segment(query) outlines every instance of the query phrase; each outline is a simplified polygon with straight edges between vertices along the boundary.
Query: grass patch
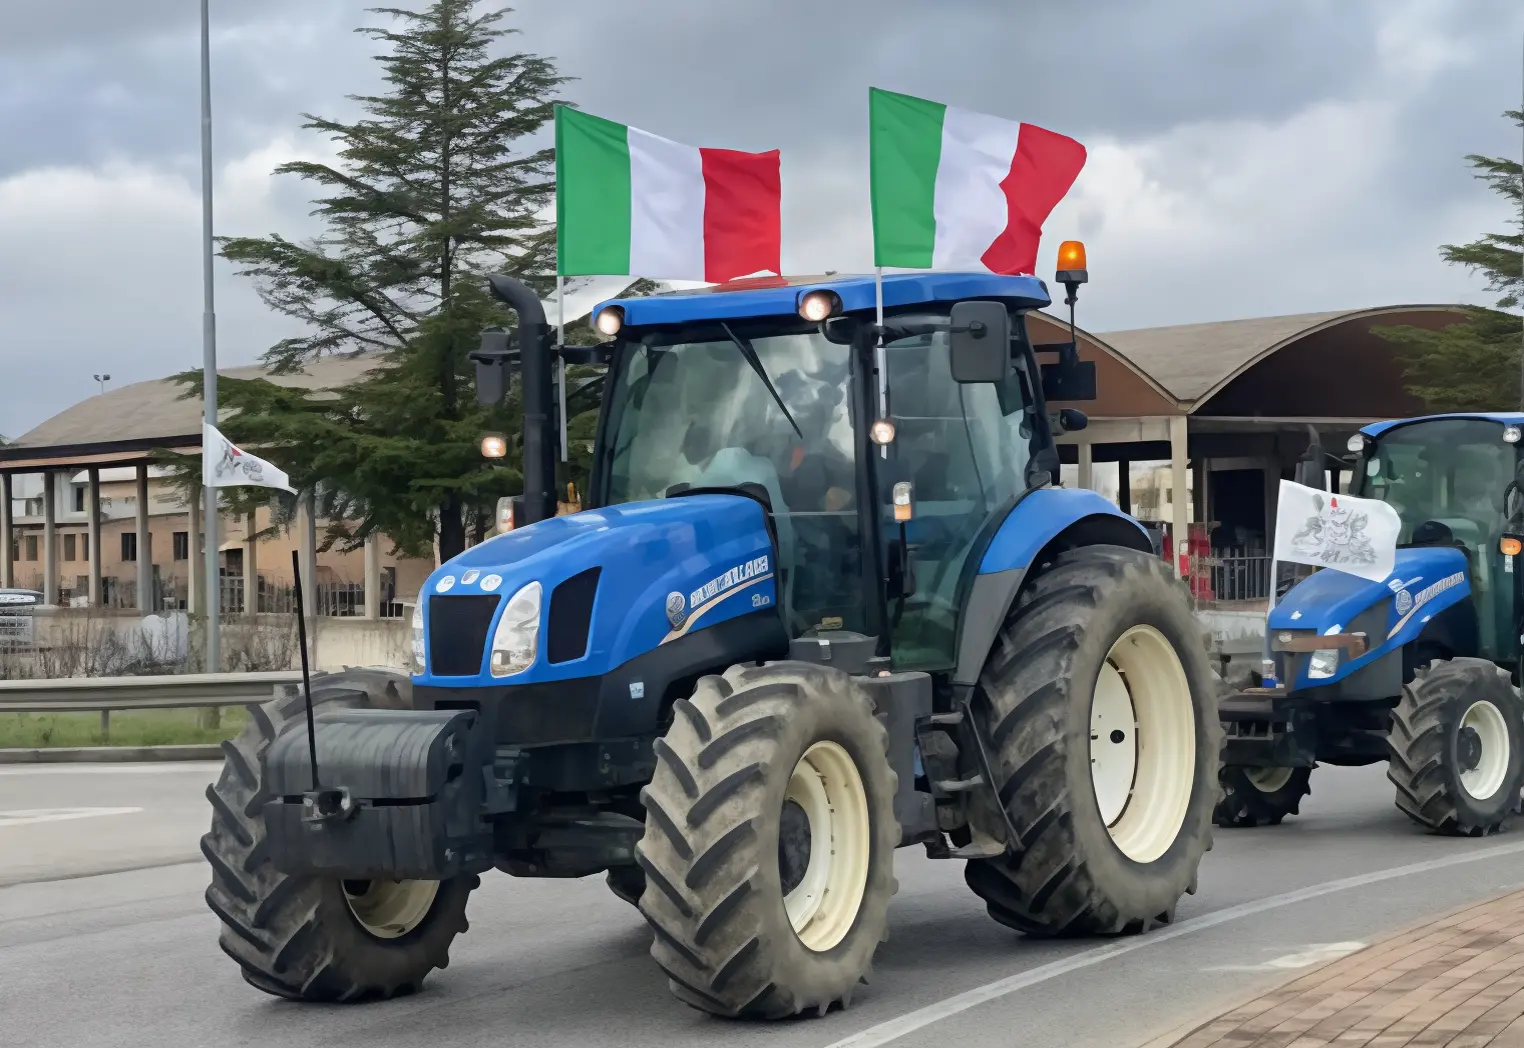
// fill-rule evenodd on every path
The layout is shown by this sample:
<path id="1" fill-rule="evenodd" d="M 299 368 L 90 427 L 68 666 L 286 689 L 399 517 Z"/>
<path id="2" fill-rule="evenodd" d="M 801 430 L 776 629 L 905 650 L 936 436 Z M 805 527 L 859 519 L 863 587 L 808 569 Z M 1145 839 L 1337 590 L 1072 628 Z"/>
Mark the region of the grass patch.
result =
<path id="1" fill-rule="evenodd" d="M 215 744 L 238 734 L 249 720 L 244 707 L 222 708 L 216 727 L 211 727 L 202 709 L 111 711 L 108 736 L 102 733 L 101 714 L 94 712 L 40 713 L 0 713 L 0 748 L 46 748 L 100 746 L 146 746 Z"/>

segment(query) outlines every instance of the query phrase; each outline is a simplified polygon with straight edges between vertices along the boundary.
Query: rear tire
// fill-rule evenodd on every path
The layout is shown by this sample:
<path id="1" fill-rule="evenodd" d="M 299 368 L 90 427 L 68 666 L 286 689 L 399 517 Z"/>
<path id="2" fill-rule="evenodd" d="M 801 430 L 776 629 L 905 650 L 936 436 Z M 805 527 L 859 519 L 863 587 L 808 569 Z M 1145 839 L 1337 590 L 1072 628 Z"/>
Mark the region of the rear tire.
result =
<path id="1" fill-rule="evenodd" d="M 450 942 L 467 928 L 465 910 L 468 894 L 480 881 L 475 875 L 443 881 L 362 882 L 283 875 L 267 859 L 262 807 L 269 798 L 264 786 L 264 757 L 275 737 L 288 727 L 298 731 L 305 716 L 305 700 L 299 688 L 290 687 L 282 697 L 251 709 L 251 724 L 234 740 L 221 743 L 226 762 L 220 778 L 206 792 L 213 809 L 212 829 L 200 841 L 213 875 L 204 900 L 222 922 L 219 945 L 240 967 L 246 982 L 274 996 L 301 1001 L 350 1001 L 388 998 L 415 992 L 433 969 L 447 967 Z M 408 680 L 400 675 L 369 669 L 316 676 L 311 683 L 314 711 L 350 707 L 407 708 Z"/>
<path id="2" fill-rule="evenodd" d="M 1241 766 L 1225 766 L 1221 769 L 1220 780 L 1224 793 L 1214 812 L 1214 822 L 1217 826 L 1243 828 L 1278 825 L 1286 815 L 1299 814 L 1300 799 L 1309 794 L 1311 768 L 1253 768 Z"/>
<path id="3" fill-rule="evenodd" d="M 646 832 L 636 851 L 647 884 L 639 906 L 656 934 L 650 953 L 667 974 L 672 992 L 690 1006 L 718 1015 L 772 1019 L 847 1003 L 887 933 L 887 907 L 894 892 L 893 855 L 901 834 L 892 809 L 897 779 L 887 760 L 888 737 L 863 689 L 841 670 L 782 661 L 762 666 L 740 666 L 700 680 L 691 699 L 677 701 L 673 726 L 656 745 L 657 771 L 641 795 L 647 809 Z"/>
<path id="4" fill-rule="evenodd" d="M 1222 736 L 1217 707 L 1217 682 L 1183 588 L 1161 559 L 1119 547 L 1093 546 L 1062 554 L 1028 588 L 1008 618 L 986 665 L 973 707 L 991 744 L 995 785 L 1019 839 L 1002 858 L 969 861 L 964 878 L 996 921 L 1028 934 L 1048 936 L 1139 932 L 1172 920 L 1179 897 L 1195 891 L 1200 860 L 1210 846 Z M 975 828 L 998 841 L 1008 837 L 1003 820 L 974 808 Z"/>
<path id="5" fill-rule="evenodd" d="M 1396 806 L 1416 822 L 1438 834 L 1456 836 L 1483 836 L 1498 832 L 1518 806 L 1524 766 L 1524 701 L 1504 670 L 1489 661 L 1470 657 L 1433 662 L 1407 685 L 1393 714 L 1389 743 L 1388 779 L 1396 786 Z"/>

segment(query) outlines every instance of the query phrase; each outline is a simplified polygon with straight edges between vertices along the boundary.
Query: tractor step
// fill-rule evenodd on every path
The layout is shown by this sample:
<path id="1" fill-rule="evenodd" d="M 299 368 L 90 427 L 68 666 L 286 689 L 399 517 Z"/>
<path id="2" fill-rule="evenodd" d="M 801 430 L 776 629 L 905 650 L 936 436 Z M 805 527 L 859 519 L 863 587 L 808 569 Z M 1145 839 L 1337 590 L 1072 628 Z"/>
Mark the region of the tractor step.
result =
<path id="1" fill-rule="evenodd" d="M 991 841 L 973 843 L 957 848 L 949 849 L 945 857 L 952 859 L 963 859 L 967 860 L 990 859 L 1002 857 L 1006 851 L 1004 846 Z"/>
<path id="2" fill-rule="evenodd" d="M 929 726 L 938 728 L 955 727 L 964 723 L 964 716 L 962 711 L 953 711 L 955 712 L 933 714 L 927 718 L 924 723 Z"/>
<path id="3" fill-rule="evenodd" d="M 969 779 L 960 779 L 938 780 L 933 785 L 934 791 L 944 794 L 952 794 L 971 791 L 981 788 L 986 784 L 983 775 L 977 774 Z"/>

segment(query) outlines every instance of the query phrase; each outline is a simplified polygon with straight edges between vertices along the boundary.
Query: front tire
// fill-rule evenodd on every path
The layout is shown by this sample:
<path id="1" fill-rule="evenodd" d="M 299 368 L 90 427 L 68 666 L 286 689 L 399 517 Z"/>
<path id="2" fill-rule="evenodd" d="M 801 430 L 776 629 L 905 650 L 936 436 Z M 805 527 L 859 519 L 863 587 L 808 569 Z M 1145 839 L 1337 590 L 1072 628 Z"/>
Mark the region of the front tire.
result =
<path id="1" fill-rule="evenodd" d="M 447 966 L 450 942 L 467 928 L 465 910 L 468 894 L 480 881 L 475 875 L 443 881 L 356 881 L 285 875 L 274 869 L 266 854 L 262 807 L 269 797 L 264 784 L 264 757 L 277 735 L 285 729 L 299 730 L 307 709 L 300 688 L 292 687 L 281 697 L 251 709 L 251 723 L 235 740 L 222 743 L 226 763 L 218 781 L 206 791 L 213 810 L 212 827 L 200 843 L 213 875 L 204 900 L 222 922 L 219 945 L 239 965 L 246 982 L 274 996 L 301 1001 L 349 1001 L 390 998 L 416 991 L 430 971 Z M 406 708 L 406 677 L 377 671 L 353 670 L 316 676 L 311 683 L 314 712 L 347 707 Z"/>
<path id="2" fill-rule="evenodd" d="M 1432 663 L 1405 686 L 1393 715 L 1389 743 L 1388 779 L 1396 786 L 1396 806 L 1416 822 L 1438 834 L 1456 836 L 1483 836 L 1498 832 L 1517 807 L 1524 776 L 1524 701 L 1504 670 L 1487 660 L 1459 658 Z"/>
<path id="3" fill-rule="evenodd" d="M 1256 768 L 1226 765 L 1221 769 L 1220 780 L 1224 795 L 1214 811 L 1214 822 L 1217 826 L 1245 828 L 1278 825 L 1286 815 L 1299 814 L 1300 799 L 1310 793 L 1310 768 Z"/>
<path id="4" fill-rule="evenodd" d="M 887 904 L 894 893 L 893 854 L 901 835 L 892 809 L 897 779 L 887 760 L 888 737 L 864 691 L 843 672 L 801 662 L 736 667 L 699 681 L 691 700 L 678 700 L 670 732 L 656 744 L 657 771 L 641 795 L 647 809 L 646 832 L 636 851 L 647 885 L 639 905 L 655 933 L 651 951 L 680 1001 L 724 1017 L 778 1018 L 847 1003 L 887 932 Z"/>
<path id="5" fill-rule="evenodd" d="M 1211 844 L 1211 815 L 1218 796 L 1217 775 L 1222 744 L 1216 681 L 1188 601 L 1164 561 L 1126 549 L 1098 545 L 1062 554 L 1032 583 L 1010 615 L 987 663 L 972 708 L 992 746 L 995 783 L 1018 841 L 1000 858 L 969 861 L 964 877 L 996 921 L 1028 934 L 1048 936 L 1138 932 L 1172 920 L 1179 897 L 1195 890 L 1199 863 Z M 1002 824 L 978 827 L 997 840 L 1010 836 Z"/>

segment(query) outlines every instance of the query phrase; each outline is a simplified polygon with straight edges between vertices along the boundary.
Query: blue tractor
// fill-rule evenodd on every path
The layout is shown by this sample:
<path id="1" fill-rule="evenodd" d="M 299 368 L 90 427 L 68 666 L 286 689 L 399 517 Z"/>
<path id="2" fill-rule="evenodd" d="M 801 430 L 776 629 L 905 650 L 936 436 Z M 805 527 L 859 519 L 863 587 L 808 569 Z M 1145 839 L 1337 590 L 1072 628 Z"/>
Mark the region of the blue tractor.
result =
<path id="1" fill-rule="evenodd" d="M 1402 520 L 1394 571 L 1379 583 L 1338 570 L 1319 569 L 1286 593 L 1267 617 L 1268 650 L 1263 685 L 1226 696 L 1221 707 L 1226 734 L 1222 780 L 1224 795 L 1214 818 L 1222 826 L 1268 825 L 1297 812 L 1315 764 L 1364 765 L 1386 760 L 1398 807 L 1424 828 L 1446 835 L 1479 836 L 1497 832 L 1518 806 L 1524 779 L 1524 704 L 1518 690 L 1523 570 L 1515 570 L 1524 524 L 1519 444 L 1524 414 L 1447 414 L 1372 424 L 1349 439 L 1354 475 L 1349 494 L 1386 501 Z M 1315 439 L 1297 470 L 1302 484 L 1325 487 L 1325 454 Z"/>
<path id="2" fill-rule="evenodd" d="M 604 303 L 593 315 L 607 342 L 595 348 L 556 347 L 536 296 L 506 277 L 490 283 L 517 315 L 516 337 L 491 329 L 475 354 L 479 400 L 500 402 L 516 364 L 523 381 L 525 492 L 515 527 L 442 564 L 426 581 L 413 622 L 414 676 L 355 671 L 314 678 L 309 719 L 300 690 L 258 708 L 212 790 L 209 905 L 222 920 L 221 944 L 256 988 L 301 1001 L 382 998 L 414 990 L 446 957 L 482 872 L 575 879 L 599 874 L 650 923 L 653 954 L 680 1000 L 715 1015 L 775 1018 L 847 1004 L 887 934 L 896 848 L 919 843 L 932 858 L 964 861 L 965 880 L 999 922 L 1034 936 L 1135 933 L 1170 920 L 1209 846 L 1221 742 L 1214 673 L 1186 595 L 1138 523 L 1092 492 L 1058 489 L 1055 429 L 1086 424 L 1080 411 L 1048 412 L 1047 401 L 1094 398 L 1094 371 L 1069 344 L 1033 346 L 1024 315 L 1051 302 L 1042 280 L 986 274 L 885 275 L 880 317 L 873 277 L 767 280 Z M 554 516 L 552 365 L 558 360 L 607 364 L 591 482 L 581 512 Z M 1071 306 L 1084 271 L 1065 272 Z"/>

